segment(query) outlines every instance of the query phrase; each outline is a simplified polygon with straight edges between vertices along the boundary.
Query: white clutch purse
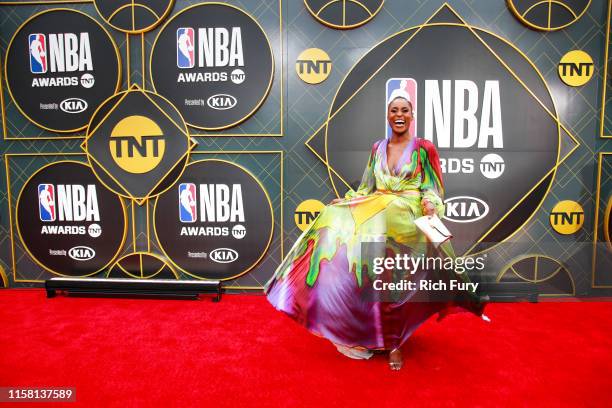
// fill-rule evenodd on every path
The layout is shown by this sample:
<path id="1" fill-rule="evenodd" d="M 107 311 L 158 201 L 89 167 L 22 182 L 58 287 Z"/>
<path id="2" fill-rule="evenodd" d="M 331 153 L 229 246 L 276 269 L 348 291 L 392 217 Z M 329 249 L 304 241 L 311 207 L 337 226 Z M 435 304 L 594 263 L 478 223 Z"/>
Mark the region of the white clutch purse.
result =
<path id="1" fill-rule="evenodd" d="M 433 243 L 436 248 L 441 244 L 448 240 L 452 238 L 452 234 L 450 232 L 442 222 L 435 214 L 431 216 L 423 216 L 419 218 L 415 219 L 415 225 L 425 234 L 429 241 Z"/>

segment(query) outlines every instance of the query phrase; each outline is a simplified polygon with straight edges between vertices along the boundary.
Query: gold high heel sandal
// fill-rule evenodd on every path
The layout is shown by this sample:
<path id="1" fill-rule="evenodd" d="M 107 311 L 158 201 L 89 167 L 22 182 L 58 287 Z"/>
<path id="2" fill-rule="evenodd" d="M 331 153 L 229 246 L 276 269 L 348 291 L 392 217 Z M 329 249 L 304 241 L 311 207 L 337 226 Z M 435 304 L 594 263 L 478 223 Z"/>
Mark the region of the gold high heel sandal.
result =
<path id="1" fill-rule="evenodd" d="M 394 349 L 389 352 L 389 366 L 391 370 L 396 371 L 400 370 L 402 368 L 403 364 L 403 360 L 401 352 L 399 349 Z"/>

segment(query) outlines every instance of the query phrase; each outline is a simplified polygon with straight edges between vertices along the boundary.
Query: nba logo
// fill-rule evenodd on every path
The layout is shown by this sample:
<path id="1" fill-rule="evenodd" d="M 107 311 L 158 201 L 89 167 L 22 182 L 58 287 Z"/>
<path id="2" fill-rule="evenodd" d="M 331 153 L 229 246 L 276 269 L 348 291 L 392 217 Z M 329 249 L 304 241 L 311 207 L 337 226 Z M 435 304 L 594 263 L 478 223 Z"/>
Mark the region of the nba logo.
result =
<path id="1" fill-rule="evenodd" d="M 177 28 L 177 68 L 193 68 L 195 65 L 194 40 L 194 29 L 189 27 L 185 28 Z"/>
<path id="2" fill-rule="evenodd" d="M 196 188 L 195 184 L 191 183 L 181 183 L 179 186 L 179 213 L 180 221 L 184 223 L 192 223 L 196 221 Z"/>
<path id="3" fill-rule="evenodd" d="M 38 187 L 39 215 L 41 221 L 47 222 L 56 221 L 56 212 L 55 201 L 54 186 L 51 184 L 39 184 Z"/>
<path id="4" fill-rule="evenodd" d="M 31 72 L 35 74 L 41 74 L 47 72 L 46 38 L 44 34 L 30 34 L 28 38 L 29 45 L 30 67 Z"/>

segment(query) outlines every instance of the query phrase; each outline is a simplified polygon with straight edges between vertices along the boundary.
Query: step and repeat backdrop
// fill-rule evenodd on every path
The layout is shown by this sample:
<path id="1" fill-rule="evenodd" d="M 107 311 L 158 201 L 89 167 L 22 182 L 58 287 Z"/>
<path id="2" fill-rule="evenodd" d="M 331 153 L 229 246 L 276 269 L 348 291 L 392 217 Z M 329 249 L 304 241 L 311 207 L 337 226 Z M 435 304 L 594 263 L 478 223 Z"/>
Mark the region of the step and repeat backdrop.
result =
<path id="1" fill-rule="evenodd" d="M 432 141 L 439 150 L 446 187 L 446 224 L 453 233 L 456 252 L 466 255 L 482 254 L 488 260 L 485 280 L 492 284 L 523 283 L 545 297 L 612 295 L 612 185 L 612 53 L 610 26 L 612 1 L 606 0 L 458 0 L 450 1 L 350 0 L 291 0 L 204 2 L 178 0 L 89 0 L 9 1 L 0 1 L 0 87 L 3 175 L 0 190 L 0 287 L 36 287 L 52 276 L 188 279 L 219 279 L 236 291 L 261 290 L 295 240 L 327 203 L 359 184 L 372 144 L 389 135 L 385 102 L 397 88 L 408 93 L 415 111 L 412 133 Z"/>

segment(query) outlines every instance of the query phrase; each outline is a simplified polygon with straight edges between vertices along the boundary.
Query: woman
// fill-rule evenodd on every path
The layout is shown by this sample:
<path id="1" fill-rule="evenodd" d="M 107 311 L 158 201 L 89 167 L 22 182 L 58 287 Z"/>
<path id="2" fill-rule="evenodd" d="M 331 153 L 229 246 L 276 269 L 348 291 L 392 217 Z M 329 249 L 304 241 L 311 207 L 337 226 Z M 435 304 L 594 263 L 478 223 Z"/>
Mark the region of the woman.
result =
<path id="1" fill-rule="evenodd" d="M 481 316 L 483 307 L 474 294 L 455 293 L 452 301 L 430 301 L 415 291 L 387 293 L 385 298 L 372 297 L 371 283 L 376 277 L 361 258 L 362 242 L 384 242 L 385 255 L 406 254 L 413 256 L 423 255 L 432 249 L 424 235 L 415 225 L 414 220 L 424 215 L 444 215 L 443 187 L 437 150 L 429 141 L 413 137 L 409 130 L 413 117 L 412 105 L 408 93 L 401 88 L 393 91 L 388 101 L 387 119 L 392 131 L 391 137 L 377 142 L 373 145 L 362 181 L 357 191 L 350 190 L 343 199 L 334 200 L 299 238 L 266 286 L 266 292 L 270 302 L 312 332 L 333 342 L 341 352 L 352 358 L 369 358 L 375 350 L 388 350 L 390 369 L 399 370 L 402 365 L 402 357 L 399 349 L 417 327 L 435 313 L 445 314 L 451 306 L 460 306 Z M 412 279 L 426 279 L 432 271 L 418 270 Z M 435 272 L 437 280 L 440 272 Z"/>

